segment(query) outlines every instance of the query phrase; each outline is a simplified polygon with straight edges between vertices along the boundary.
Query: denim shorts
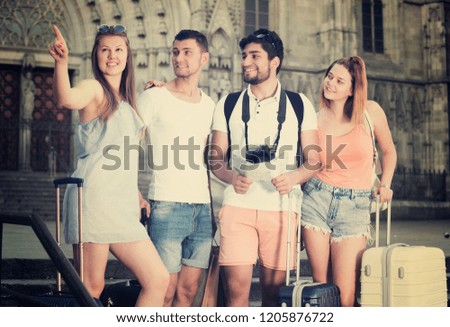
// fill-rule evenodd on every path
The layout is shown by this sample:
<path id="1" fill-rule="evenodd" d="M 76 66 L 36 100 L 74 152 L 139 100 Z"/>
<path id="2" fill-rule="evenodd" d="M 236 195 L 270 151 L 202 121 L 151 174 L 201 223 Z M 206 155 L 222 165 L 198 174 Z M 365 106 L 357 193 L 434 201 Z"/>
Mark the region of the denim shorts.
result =
<path id="1" fill-rule="evenodd" d="M 331 242 L 338 242 L 344 238 L 364 236 L 370 243 L 372 239 L 370 221 L 370 216 L 371 190 L 358 190 L 335 187 L 324 182 L 314 177 L 304 185 L 303 190 L 302 215 L 302 226 L 305 228 L 311 228 L 331 235 Z"/>
<path id="2" fill-rule="evenodd" d="M 208 268 L 212 241 L 212 232 L 211 209 L 210 204 L 199 204 L 159 201 L 149 200 L 151 206 L 150 221 L 148 225 L 148 233 L 166 267 L 170 273 L 176 273 L 180 271 L 182 265 L 204 269 Z"/>

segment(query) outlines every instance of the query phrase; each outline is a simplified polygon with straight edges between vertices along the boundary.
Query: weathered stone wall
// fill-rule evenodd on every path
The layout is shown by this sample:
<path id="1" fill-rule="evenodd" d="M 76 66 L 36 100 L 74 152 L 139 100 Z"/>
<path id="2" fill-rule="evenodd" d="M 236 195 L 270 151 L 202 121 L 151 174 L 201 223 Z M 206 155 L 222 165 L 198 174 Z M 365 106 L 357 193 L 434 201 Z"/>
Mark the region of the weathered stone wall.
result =
<path id="1" fill-rule="evenodd" d="M 359 55 L 366 61 L 369 80 L 369 97 L 379 102 L 386 112 L 398 152 L 398 165 L 407 168 L 433 170 L 449 170 L 448 63 L 448 45 L 447 36 L 449 11 L 447 1 L 403 1 L 399 0 L 383 1 L 384 54 L 366 53 L 362 47 L 362 25 L 361 0 L 338 1 L 324 0 L 271 0 L 269 27 L 278 32 L 285 43 L 285 59 L 280 77 L 283 86 L 306 94 L 317 107 L 319 86 L 325 69 L 335 59 L 342 56 Z M 7 1 L 0 3 L 0 65 L 24 65 L 27 58 L 32 58 L 32 67 L 53 67 L 53 62 L 46 49 L 53 38 L 51 24 L 57 23 L 68 40 L 71 53 L 70 66 L 74 71 L 73 82 L 91 76 L 90 53 L 97 24 L 126 24 L 135 57 L 137 88 L 141 91 L 146 81 L 153 79 L 167 81 L 173 77 L 170 61 L 170 48 L 174 36 L 181 28 L 193 28 L 204 32 L 209 37 L 211 60 L 201 80 L 202 88 L 216 100 L 231 91 L 242 88 L 240 65 L 241 57 L 238 42 L 243 35 L 244 25 L 244 0 L 85 0 Z M 78 121 L 75 113 L 72 122 Z"/>

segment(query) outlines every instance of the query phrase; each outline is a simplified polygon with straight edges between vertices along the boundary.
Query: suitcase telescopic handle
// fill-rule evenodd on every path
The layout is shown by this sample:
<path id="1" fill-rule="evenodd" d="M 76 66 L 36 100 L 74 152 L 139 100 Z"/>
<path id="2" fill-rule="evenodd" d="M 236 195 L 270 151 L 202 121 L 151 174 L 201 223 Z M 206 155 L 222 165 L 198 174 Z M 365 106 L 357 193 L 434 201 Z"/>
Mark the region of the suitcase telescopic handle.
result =
<path id="1" fill-rule="evenodd" d="M 381 208 L 380 197 L 381 196 L 377 195 L 376 200 L 376 227 L 375 235 L 376 233 L 375 240 L 375 247 L 379 247 L 379 238 L 380 218 L 380 214 Z M 387 210 L 387 219 L 386 240 L 386 245 L 388 246 L 390 245 L 391 231 L 391 208 L 392 200 L 388 201 Z"/>
<path id="2" fill-rule="evenodd" d="M 55 179 L 53 182 L 55 187 L 58 187 L 62 185 L 72 184 L 76 184 L 78 187 L 82 187 L 85 179 L 81 178 L 70 177 L 66 177 L 64 178 Z"/>
<path id="3" fill-rule="evenodd" d="M 291 253 L 290 255 L 291 247 L 291 223 L 292 207 L 291 209 L 292 202 L 292 198 L 295 196 L 299 197 L 300 191 L 295 189 L 290 191 L 288 195 L 288 219 L 287 238 L 286 261 L 286 278 L 285 282 L 287 287 L 290 281 L 290 259 Z M 300 262 L 301 240 L 301 213 L 299 209 L 297 217 L 298 217 L 296 228 L 297 228 L 297 235 L 296 258 L 296 281 L 298 281 L 300 277 Z"/>
<path id="4" fill-rule="evenodd" d="M 290 277 L 290 249 L 291 243 L 290 239 L 291 223 L 291 218 L 290 220 L 291 212 L 291 204 L 292 190 L 288 195 L 288 215 L 287 220 L 288 218 L 287 238 L 286 259 L 286 270 L 285 283 L 287 287 L 289 285 Z"/>
<path id="5" fill-rule="evenodd" d="M 80 276 L 81 281 L 84 282 L 83 259 L 83 248 L 82 231 L 83 227 L 82 218 L 82 189 L 84 181 L 84 178 L 68 177 L 56 179 L 55 178 L 53 182 L 56 190 L 56 240 L 59 246 L 61 242 L 60 209 L 60 185 L 76 184 L 78 189 L 78 202 L 77 206 L 78 214 L 78 242 L 77 246 L 78 250 L 78 272 Z M 57 275 L 57 290 L 61 292 L 61 276 L 58 270 Z"/>

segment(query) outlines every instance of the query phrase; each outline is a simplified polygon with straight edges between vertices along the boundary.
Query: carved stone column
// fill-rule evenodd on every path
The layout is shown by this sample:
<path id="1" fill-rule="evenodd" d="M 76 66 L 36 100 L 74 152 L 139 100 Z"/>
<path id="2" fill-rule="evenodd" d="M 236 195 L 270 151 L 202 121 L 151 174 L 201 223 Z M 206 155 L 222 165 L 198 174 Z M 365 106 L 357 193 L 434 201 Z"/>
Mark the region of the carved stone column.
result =
<path id="1" fill-rule="evenodd" d="M 31 129 L 33 109 L 34 111 L 35 89 L 35 85 L 33 79 L 33 71 L 35 64 L 34 55 L 26 53 L 23 58 L 22 72 L 20 86 L 20 119 L 19 142 L 19 169 L 23 171 L 31 171 L 30 160 Z"/>

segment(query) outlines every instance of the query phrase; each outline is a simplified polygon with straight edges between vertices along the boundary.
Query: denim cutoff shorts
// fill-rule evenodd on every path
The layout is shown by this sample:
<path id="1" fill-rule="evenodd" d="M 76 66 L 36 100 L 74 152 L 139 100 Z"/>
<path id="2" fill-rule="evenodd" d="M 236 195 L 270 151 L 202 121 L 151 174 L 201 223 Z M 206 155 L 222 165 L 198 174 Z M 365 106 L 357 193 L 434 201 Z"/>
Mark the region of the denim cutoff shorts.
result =
<path id="1" fill-rule="evenodd" d="M 301 221 L 304 228 L 311 228 L 331 235 L 331 242 L 338 242 L 345 238 L 362 236 L 366 238 L 369 243 L 372 239 L 370 221 L 370 206 L 372 195 L 372 190 L 362 190 L 339 188 L 326 183 L 314 177 L 303 186 L 302 218 Z"/>
<path id="2" fill-rule="evenodd" d="M 201 204 L 160 201 L 148 200 L 151 206 L 150 221 L 148 225 L 148 233 L 169 273 L 176 273 L 180 271 L 182 265 L 204 269 L 208 268 L 212 241 L 212 226 L 211 209 L 210 204 Z"/>

